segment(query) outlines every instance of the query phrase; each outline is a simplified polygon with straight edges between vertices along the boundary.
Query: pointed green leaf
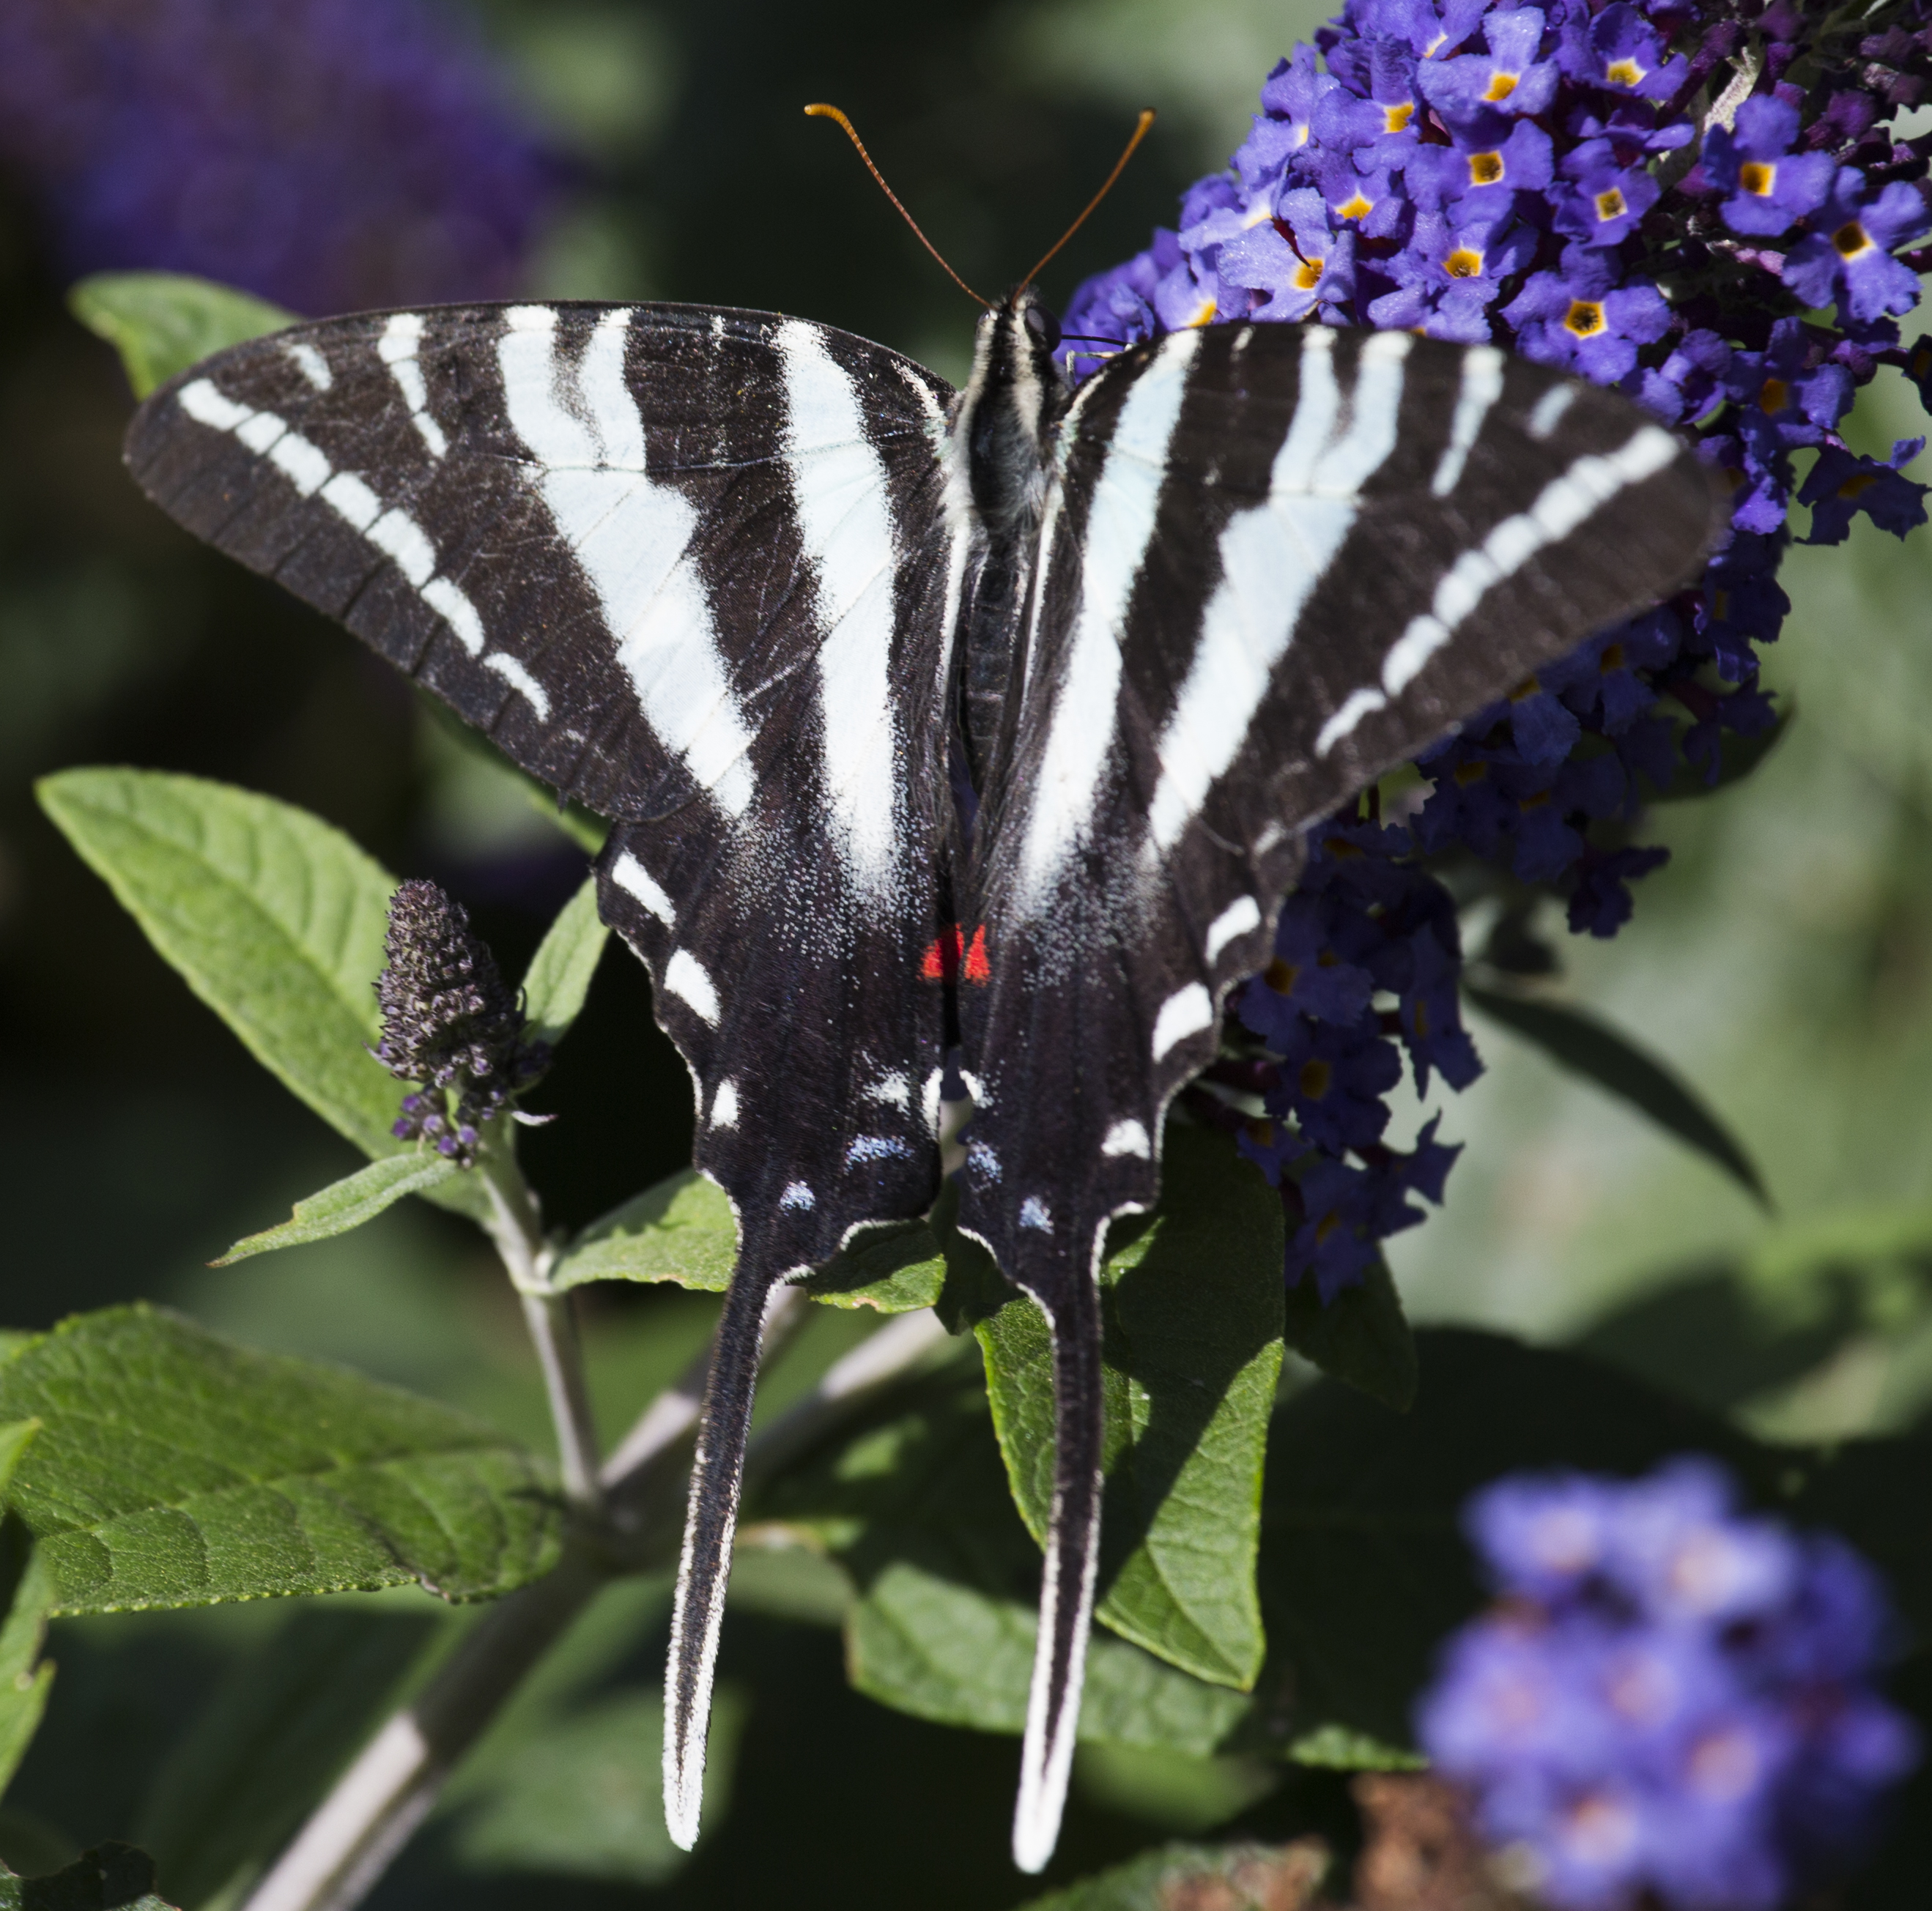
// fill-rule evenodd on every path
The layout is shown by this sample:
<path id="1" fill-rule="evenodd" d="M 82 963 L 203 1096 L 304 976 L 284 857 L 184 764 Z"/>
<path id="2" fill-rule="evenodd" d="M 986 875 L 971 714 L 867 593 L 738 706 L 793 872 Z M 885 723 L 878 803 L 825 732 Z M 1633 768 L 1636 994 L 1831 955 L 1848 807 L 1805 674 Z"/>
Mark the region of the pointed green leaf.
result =
<path id="1" fill-rule="evenodd" d="M 1632 1105 L 1728 1173 L 1768 1210 L 1772 1205 L 1758 1170 L 1743 1149 L 1694 1090 L 1664 1062 L 1646 1053 L 1624 1035 L 1582 1009 L 1510 994 L 1466 982 L 1466 993 L 1479 1011 L 1540 1047 L 1560 1064 Z"/>
<path id="2" fill-rule="evenodd" d="M 552 1284 L 560 1290 L 597 1280 L 668 1282 L 703 1291 L 722 1292 L 728 1286 L 736 1257 L 736 1226 L 728 1198 L 718 1185 L 694 1169 L 681 1171 L 625 1203 L 584 1231 L 552 1269 Z"/>
<path id="3" fill-rule="evenodd" d="M 568 1031 L 581 1010 L 610 932 L 598 916 L 596 879 L 587 879 L 553 922 L 532 960 L 523 983 L 524 1005 L 531 1037 L 556 1044 Z"/>
<path id="4" fill-rule="evenodd" d="M 128 1845 L 111 1842 L 89 1850 L 73 1864 L 52 1875 L 28 1879 L 0 1872 L 0 1911 L 174 1911 L 155 1892 L 154 1865 L 146 1855 Z"/>
<path id="5" fill-rule="evenodd" d="M 1114 1230 L 1102 1275 L 1107 1435 L 1099 1619 L 1115 1631 L 1200 1678 L 1246 1690 L 1260 1668 L 1264 1646 L 1254 1580 L 1263 1457 L 1282 1352 L 1283 1226 L 1279 1200 L 1259 1173 L 1221 1135 L 1174 1122 L 1167 1128 L 1160 1204 L 1154 1215 Z M 1054 1406 L 1050 1343 L 1044 1316 L 1032 1301 L 1016 1295 L 976 1329 L 985 1355 L 994 1421 L 1018 1506 L 1036 1539 L 1043 1538 L 1053 1493 Z"/>
<path id="6" fill-rule="evenodd" d="M 38 1417 L 43 1426 L 14 1474 L 8 1502 L 33 1535 L 52 1582 L 56 1613 L 173 1607 L 282 1595 L 368 1589 L 415 1582 L 452 1601 L 494 1596 L 548 1572 L 556 1557 L 562 1520 L 553 1490 L 532 1457 L 470 1416 L 330 1366 L 237 1346 L 167 1313 L 135 1305 L 74 1317 L 0 1367 L 0 1420 Z"/>
<path id="7" fill-rule="evenodd" d="M 1019 1911 L 1182 1911 L 1193 1906 L 1214 1911 L 1262 1911 L 1264 1907 L 1292 1911 L 1308 1902 L 1331 1865 L 1328 1851 L 1318 1839 L 1310 1838 L 1277 1847 L 1244 1842 L 1218 1847 L 1174 1844 L 1140 1855 L 1126 1863 L 1028 1902 Z"/>
<path id="8" fill-rule="evenodd" d="M 40 1661 L 52 1591 L 48 1576 L 23 1526 L 16 1517 L 0 1522 L 0 1598 L 5 1600 L 5 1616 L 0 1622 L 0 1793 L 4 1793 L 31 1743 L 45 1709 L 55 1667 Z M 32 1418 L 0 1427 L 0 1497 L 4 1491 L 41 1423 Z"/>
<path id="9" fill-rule="evenodd" d="M 332 1125 L 373 1158 L 398 1152 L 403 1146 L 388 1134 L 399 1098 L 396 1083 L 366 1050 L 380 1032 L 373 984 L 382 965 L 386 910 L 396 881 L 342 834 L 300 810 L 234 787 L 188 777 L 105 768 L 64 771 L 37 786 L 42 806 L 82 857 L 103 877 L 161 954 L 269 1070 Z"/>
<path id="10" fill-rule="evenodd" d="M 938 1241 L 927 1222 L 913 1220 L 866 1230 L 823 1269 L 799 1283 L 811 1298 L 843 1309 L 869 1307 L 888 1314 L 932 1306 L 938 1300 L 946 1279 L 946 1262 Z"/>
<path id="11" fill-rule="evenodd" d="M 370 1162 L 361 1170 L 296 1203 L 290 1221 L 240 1240 L 212 1266 L 225 1266 L 260 1254 L 326 1239 L 359 1227 L 410 1194 L 426 1192 L 464 1172 L 458 1164 L 432 1152 L 399 1154 Z"/>
<path id="12" fill-rule="evenodd" d="M 136 398 L 144 398 L 158 385 L 218 350 L 298 323 L 297 316 L 251 295 L 199 277 L 166 271 L 98 273 L 80 280 L 69 292 L 69 304 L 76 319 L 118 349 Z"/>
<path id="13" fill-rule="evenodd" d="M 268 1639 L 234 1659 L 184 1733 L 157 1766 L 135 1829 L 174 1895 L 190 1906 L 237 1902 L 250 1880 L 284 1844 L 340 1769 L 390 1708 L 417 1662 L 436 1651 L 446 1618 L 422 1602 L 406 1611 L 392 1604 L 354 1599 L 295 1605 Z"/>
<path id="14" fill-rule="evenodd" d="M 1344 1289 L 1324 1305 L 1315 1280 L 1306 1277 L 1286 1293 L 1286 1344 L 1322 1370 L 1398 1411 L 1406 1411 L 1414 1402 L 1418 1382 L 1418 1362 L 1414 1340 L 1387 1264 L 1378 1257 L 1365 1272 L 1360 1284 Z"/>
<path id="15" fill-rule="evenodd" d="M 236 787 L 188 777 L 118 768 L 82 768 L 50 775 L 36 786 L 43 807 L 83 859 L 101 876 L 162 955 L 263 1065 L 316 1113 L 373 1159 L 412 1151 L 391 1133 L 402 1092 L 368 1050 L 380 1033 L 374 985 L 382 965 L 387 906 L 396 881 L 347 837 L 304 810 Z M 483 1211 L 486 1198 L 472 1179 L 454 1179 L 423 1191 L 438 1203 L 472 1215 Z"/>

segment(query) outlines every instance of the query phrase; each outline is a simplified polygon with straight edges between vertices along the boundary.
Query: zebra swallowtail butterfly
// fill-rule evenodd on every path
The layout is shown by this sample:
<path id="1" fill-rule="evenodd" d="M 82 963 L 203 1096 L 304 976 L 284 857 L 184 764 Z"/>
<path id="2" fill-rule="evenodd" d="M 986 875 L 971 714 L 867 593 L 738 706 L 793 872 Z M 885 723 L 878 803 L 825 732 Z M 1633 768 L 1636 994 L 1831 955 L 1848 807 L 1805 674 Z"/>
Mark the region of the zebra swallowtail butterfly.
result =
<path id="1" fill-rule="evenodd" d="M 1688 582 L 1724 521 L 1714 484 L 1685 445 L 1620 397 L 1496 352 L 1382 333 L 1261 323 L 1186 330 L 1120 353 L 1074 391 L 1058 372 L 1052 319 L 1024 286 L 983 317 L 963 392 L 886 348 L 800 319 L 698 307 L 524 304 L 370 315 L 310 324 L 221 353 L 154 394 L 132 423 L 127 457 L 142 487 L 187 528 L 336 617 L 487 733 L 517 764 L 614 821 L 597 868 L 602 910 L 650 969 L 659 1020 L 690 1065 L 698 1094 L 695 1161 L 732 1199 L 740 1253 L 717 1339 L 694 1466 L 668 1681 L 665 1808 L 673 1838 L 692 1843 L 762 1310 L 776 1282 L 828 1260 L 860 1226 L 926 1212 L 940 1188 L 939 1095 L 952 1044 L 976 1105 L 959 1182 L 959 1219 L 1047 1314 L 1054 1341 L 1058 1457 L 1014 1839 L 1017 1862 L 1040 1869 L 1058 1837 L 1095 1592 L 1102 1418 L 1096 1261 L 1109 1218 L 1154 1202 L 1167 1104 L 1214 1055 L 1223 996 L 1268 960 L 1278 906 L 1303 861 L 1301 829 L 1586 637 Z"/>

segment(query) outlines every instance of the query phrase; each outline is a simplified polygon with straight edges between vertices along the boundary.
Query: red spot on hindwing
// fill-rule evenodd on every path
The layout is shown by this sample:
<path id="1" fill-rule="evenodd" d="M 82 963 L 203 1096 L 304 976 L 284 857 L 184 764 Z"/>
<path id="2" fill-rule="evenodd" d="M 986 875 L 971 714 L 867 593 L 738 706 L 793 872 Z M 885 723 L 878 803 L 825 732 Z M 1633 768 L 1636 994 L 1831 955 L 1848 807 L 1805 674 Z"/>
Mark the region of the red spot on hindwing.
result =
<path id="1" fill-rule="evenodd" d="M 949 924 L 939 937 L 928 945 L 921 962 L 920 974 L 924 980 L 957 982 L 962 976 L 968 983 L 983 985 L 990 980 L 990 968 L 986 951 L 985 926 L 976 927 L 968 948 L 960 924 Z"/>

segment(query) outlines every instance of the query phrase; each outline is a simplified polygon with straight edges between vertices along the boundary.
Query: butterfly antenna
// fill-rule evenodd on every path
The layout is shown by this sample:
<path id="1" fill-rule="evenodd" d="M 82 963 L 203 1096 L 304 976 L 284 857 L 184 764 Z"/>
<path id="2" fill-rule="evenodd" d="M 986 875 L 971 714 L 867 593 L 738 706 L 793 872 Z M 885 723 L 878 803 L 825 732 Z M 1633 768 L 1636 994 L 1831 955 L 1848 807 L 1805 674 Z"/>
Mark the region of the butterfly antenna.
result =
<path id="1" fill-rule="evenodd" d="M 1120 157 L 1100 190 L 1051 249 L 1042 257 L 1022 282 L 1022 285 L 1032 285 L 1045 268 L 1066 245 L 1108 193 L 1156 119 L 1155 109 L 1150 108 L 1142 111 L 1136 127 Z"/>
<path id="2" fill-rule="evenodd" d="M 804 106 L 806 115 L 832 118 L 844 130 L 877 184 L 925 248 L 955 283 L 982 307 L 991 309 L 992 303 L 972 289 L 937 250 L 892 190 L 868 153 L 847 115 L 836 106 L 818 102 Z"/>

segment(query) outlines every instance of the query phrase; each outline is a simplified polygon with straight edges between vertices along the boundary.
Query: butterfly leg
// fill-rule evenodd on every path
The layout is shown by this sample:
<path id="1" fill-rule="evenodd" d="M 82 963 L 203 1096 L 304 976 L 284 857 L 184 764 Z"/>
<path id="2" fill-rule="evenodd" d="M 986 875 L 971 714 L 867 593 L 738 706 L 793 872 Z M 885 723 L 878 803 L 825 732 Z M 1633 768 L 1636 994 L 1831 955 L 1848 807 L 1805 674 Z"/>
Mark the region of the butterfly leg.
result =
<path id="1" fill-rule="evenodd" d="M 668 1833 L 680 1849 L 692 1849 L 700 1826 L 706 1744 L 719 1633 L 728 1587 L 744 1459 L 759 1364 L 764 1315 L 784 1260 L 743 1254 L 728 1292 L 712 1351 L 693 1460 L 685 1532 L 674 1607 L 666 1672 L 663 1754 L 664 1805 Z"/>
<path id="2" fill-rule="evenodd" d="M 1099 1293 L 1094 1280 L 1084 1272 L 1047 1307 L 1053 1349 L 1056 1415 L 1055 1484 L 1047 1536 L 1036 1643 L 1012 1842 L 1015 1863 L 1028 1874 L 1042 1871 L 1054 1850 L 1063 1814 L 1078 1721 L 1099 1557 L 1104 1420 Z"/>

